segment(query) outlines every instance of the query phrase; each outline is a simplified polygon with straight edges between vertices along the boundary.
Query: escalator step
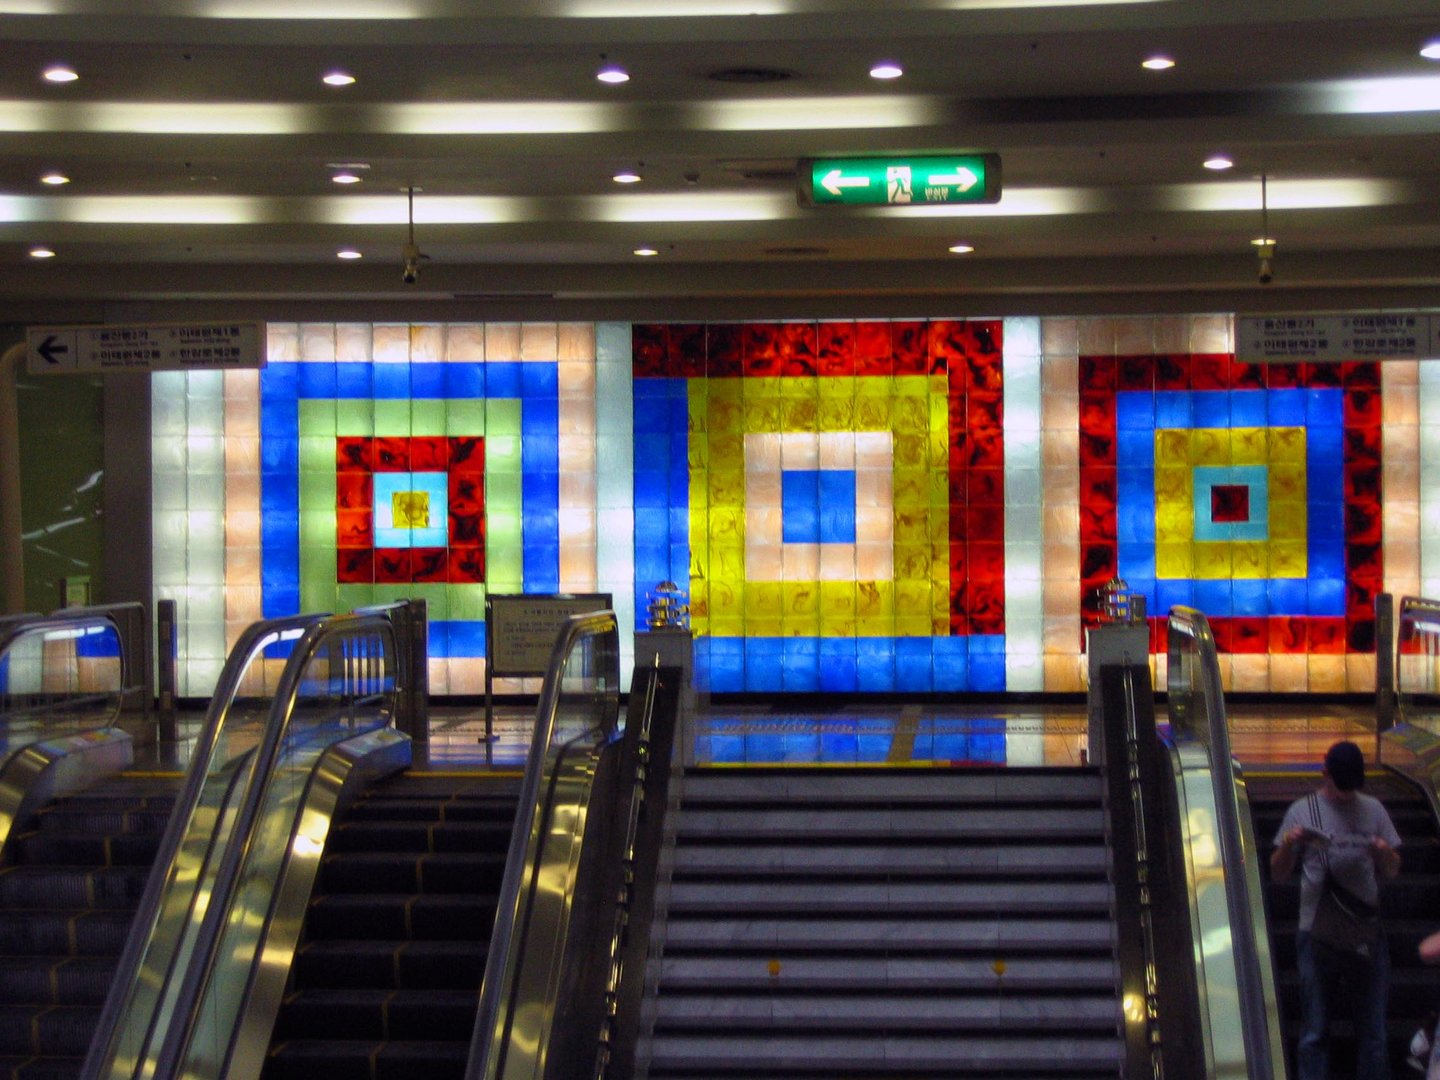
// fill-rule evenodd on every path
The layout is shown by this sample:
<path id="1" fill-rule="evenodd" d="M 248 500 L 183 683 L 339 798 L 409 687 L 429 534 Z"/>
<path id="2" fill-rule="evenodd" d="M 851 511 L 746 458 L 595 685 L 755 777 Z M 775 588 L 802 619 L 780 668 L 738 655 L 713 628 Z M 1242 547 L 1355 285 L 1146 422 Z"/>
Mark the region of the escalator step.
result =
<path id="1" fill-rule="evenodd" d="M 288 1040 L 271 1050 L 264 1074 L 268 1080 L 362 1080 L 463 1080 L 469 1049 L 468 1043 L 417 1041 L 374 1043 L 321 1040 Z"/>
<path id="2" fill-rule="evenodd" d="M 476 854 L 449 852 L 407 856 L 384 852 L 350 852 L 324 857 L 320 887 L 326 893 L 383 892 L 467 893 L 478 889 L 490 892 L 498 891 L 504 872 L 504 851 Z"/>
<path id="3" fill-rule="evenodd" d="M 381 1041 L 419 1039 L 469 1041 L 475 1024 L 476 999 L 474 990 L 397 990 L 368 988 L 360 989 L 311 989 L 299 991 L 287 998 L 276 1032 L 276 1038 L 345 1039 Z"/>
<path id="4" fill-rule="evenodd" d="M 85 1056 L 99 1013 L 98 1008 L 69 1006 L 36 1006 L 0 1005 L 0 1053 L 12 1055 L 29 1054 L 47 1056 Z"/>
<path id="5" fill-rule="evenodd" d="M 0 1000 L 9 1003 L 91 1005 L 103 1005 L 116 965 L 115 960 L 109 958 L 27 957 L 7 956 L 0 959 Z"/>
<path id="6" fill-rule="evenodd" d="M 122 951 L 133 915 L 131 911 L 11 911 L 0 923 L 0 955 L 45 955 L 116 956 Z"/>
<path id="7" fill-rule="evenodd" d="M 79 867 L 24 865 L 0 869 L 0 907 L 7 909 L 74 907 L 122 907 L 132 909 L 137 906 L 148 876 L 148 867 Z"/>

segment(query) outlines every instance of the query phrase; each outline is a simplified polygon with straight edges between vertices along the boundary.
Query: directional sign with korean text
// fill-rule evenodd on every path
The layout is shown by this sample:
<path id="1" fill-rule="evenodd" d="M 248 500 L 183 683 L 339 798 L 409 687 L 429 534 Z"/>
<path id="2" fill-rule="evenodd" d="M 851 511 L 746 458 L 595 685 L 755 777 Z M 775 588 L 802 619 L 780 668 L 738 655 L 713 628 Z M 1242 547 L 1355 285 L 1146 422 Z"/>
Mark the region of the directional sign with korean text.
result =
<path id="1" fill-rule="evenodd" d="M 799 165 L 797 194 L 802 205 L 905 205 L 999 202 L 1001 191 L 999 155 L 987 154 L 883 158 L 803 159 Z"/>
<path id="2" fill-rule="evenodd" d="M 1419 359 L 1440 357 L 1440 316 L 1416 313 L 1396 312 L 1329 315 L 1280 315 L 1236 318 L 1235 332 L 1235 357 L 1243 362 L 1292 361 L 1337 361 L 1363 359 Z"/>
<path id="3" fill-rule="evenodd" d="M 264 366 L 264 324 L 255 322 L 230 323 L 32 327 L 27 329 L 27 369 L 32 375 L 258 368 Z"/>

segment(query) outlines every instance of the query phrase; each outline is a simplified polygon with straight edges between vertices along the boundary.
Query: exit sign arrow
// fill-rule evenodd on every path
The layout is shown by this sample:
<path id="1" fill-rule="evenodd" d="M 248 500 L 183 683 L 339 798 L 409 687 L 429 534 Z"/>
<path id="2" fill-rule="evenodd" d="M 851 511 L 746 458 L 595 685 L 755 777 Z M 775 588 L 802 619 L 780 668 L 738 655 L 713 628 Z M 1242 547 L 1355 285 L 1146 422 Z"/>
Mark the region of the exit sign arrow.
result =
<path id="1" fill-rule="evenodd" d="M 801 206 L 841 205 L 846 206 L 893 206 L 999 202 L 1001 194 L 1000 159 L 997 154 L 966 154 L 958 155 L 923 155 L 911 157 L 872 157 L 837 159 L 801 159 L 797 174 L 797 195 Z"/>

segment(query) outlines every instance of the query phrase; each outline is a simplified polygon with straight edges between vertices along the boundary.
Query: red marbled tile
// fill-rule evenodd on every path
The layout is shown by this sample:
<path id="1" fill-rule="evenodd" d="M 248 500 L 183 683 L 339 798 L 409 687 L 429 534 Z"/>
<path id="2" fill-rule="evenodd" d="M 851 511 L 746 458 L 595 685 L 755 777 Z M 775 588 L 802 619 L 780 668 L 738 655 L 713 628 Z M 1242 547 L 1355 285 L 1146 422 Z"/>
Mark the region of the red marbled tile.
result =
<path id="1" fill-rule="evenodd" d="M 485 579 L 485 550 L 478 548 L 451 548 L 448 563 L 448 580 L 453 583 L 483 583 Z"/>
<path id="2" fill-rule="evenodd" d="M 1269 629 L 1269 652 L 1281 654 L 1294 654 L 1308 652 L 1308 618 L 1301 616 L 1273 616 L 1268 619 Z"/>
<path id="3" fill-rule="evenodd" d="M 749 323 L 743 327 L 744 372 L 747 377 L 777 377 L 781 371 L 781 338 L 785 329 L 781 324 L 769 323 Z"/>
<path id="4" fill-rule="evenodd" d="M 1373 617 L 1366 619 L 1347 619 L 1346 630 L 1346 650 L 1353 653 L 1373 653 L 1376 647 L 1377 631 L 1375 619 Z"/>
<path id="5" fill-rule="evenodd" d="M 1234 628 L 1234 620 L 1227 617 L 1219 617 L 1208 620 L 1212 635 L 1218 652 L 1223 653 L 1233 652 Z"/>
<path id="6" fill-rule="evenodd" d="M 972 579 L 966 582 L 964 597 L 971 634 L 1001 634 L 1005 628 L 1004 583 L 1003 576 L 999 579 L 990 581 Z"/>
<path id="7" fill-rule="evenodd" d="M 1380 544 L 1383 533 L 1383 526 L 1381 510 L 1377 500 L 1356 500 L 1345 504 L 1345 535 L 1348 545 L 1358 545 L 1363 548 Z M 1352 564 L 1347 570 L 1352 577 L 1358 569 Z"/>
<path id="8" fill-rule="evenodd" d="M 375 472 L 405 472 L 410 470 L 409 437 L 379 437 L 374 440 L 373 449 L 373 464 Z"/>
<path id="9" fill-rule="evenodd" d="M 482 546 L 485 540 L 484 523 L 484 515 L 478 512 L 458 512 L 452 505 L 448 519 L 449 529 L 448 535 L 450 547 L 465 547 Z"/>
<path id="10" fill-rule="evenodd" d="M 706 327 L 702 324 L 677 324 L 669 327 L 665 372 L 671 377 L 682 378 L 704 377 L 706 368 Z"/>
<path id="11" fill-rule="evenodd" d="M 1264 389 L 1266 384 L 1266 364 L 1258 363 L 1248 363 L 1231 359 L 1231 389 Z"/>
<path id="12" fill-rule="evenodd" d="M 374 580 L 378 583 L 408 583 L 412 581 L 409 549 L 379 549 L 374 552 Z"/>
<path id="13" fill-rule="evenodd" d="M 892 353 L 895 375 L 928 375 L 930 371 L 927 324 L 920 322 L 896 322 L 891 324 Z"/>
<path id="14" fill-rule="evenodd" d="M 410 470 L 416 472 L 440 472 L 448 470 L 450 462 L 450 446 L 449 439 L 443 436 L 415 436 L 410 438 Z"/>
<path id="15" fill-rule="evenodd" d="M 1078 459 L 1081 467 L 1115 466 L 1116 448 L 1116 441 L 1113 433 L 1092 433 L 1082 433 L 1079 439 L 1079 452 Z"/>
<path id="16" fill-rule="evenodd" d="M 1004 418 L 1003 409 L 1003 391 L 993 390 L 972 389 L 966 396 L 966 424 L 969 429 L 1002 427 Z"/>
<path id="17" fill-rule="evenodd" d="M 337 581 L 344 584 L 371 583 L 375 582 L 374 553 L 370 548 L 363 549 L 342 549 L 337 551 Z"/>
<path id="18" fill-rule="evenodd" d="M 977 347 L 966 354 L 967 382 L 969 389 L 979 392 L 1000 393 L 1003 389 L 1003 355 L 998 347 L 988 347 L 991 343 L 992 335 L 986 334 L 974 340 Z M 992 337 L 997 341 L 999 336 L 998 332 Z"/>
<path id="19" fill-rule="evenodd" d="M 1371 465 L 1357 466 L 1347 466 L 1344 470 L 1345 477 L 1344 488 L 1346 502 L 1361 502 L 1374 505 L 1378 508 L 1381 496 L 1381 471 L 1379 467 Z"/>
<path id="20" fill-rule="evenodd" d="M 986 468 L 969 469 L 966 500 L 969 505 L 991 507 L 1004 506 L 1005 500 L 1004 469 Z"/>
<path id="21" fill-rule="evenodd" d="M 1346 620 L 1342 617 L 1311 617 L 1308 632 L 1308 652 L 1326 655 L 1343 654 L 1345 650 Z"/>
<path id="22" fill-rule="evenodd" d="M 634 377 L 661 377 L 665 372 L 667 352 L 667 327 L 662 324 L 632 324 L 632 370 Z"/>
<path id="23" fill-rule="evenodd" d="M 966 508 L 965 521 L 966 536 L 972 546 L 979 541 L 1004 541 L 1004 513 L 997 513 L 997 508 L 993 506 L 986 506 L 969 503 Z"/>
<path id="24" fill-rule="evenodd" d="M 1302 385 L 1309 388 L 1340 388 L 1343 384 L 1343 366 L 1338 363 L 1312 362 L 1299 365 L 1301 370 Z"/>
<path id="25" fill-rule="evenodd" d="M 1092 591 L 1117 576 L 1117 555 L 1114 543 L 1086 543 L 1082 541 L 1081 552 L 1081 576 L 1082 586 L 1087 592 Z"/>
<path id="26" fill-rule="evenodd" d="M 851 322 L 821 322 L 818 328 L 818 351 L 815 369 L 820 376 L 852 376 L 855 372 L 855 324 Z"/>
<path id="27" fill-rule="evenodd" d="M 1003 427 L 997 425 L 977 426 L 972 424 L 966 435 L 967 460 L 971 468 L 1004 468 L 1004 456 Z"/>
<path id="28" fill-rule="evenodd" d="M 1264 653 L 1268 651 L 1268 636 L 1267 619 L 1262 616 L 1239 616 L 1229 620 L 1232 625 L 1230 651 L 1234 653 L 1249 654 Z"/>
<path id="29" fill-rule="evenodd" d="M 336 472 L 336 489 L 337 493 L 336 504 L 338 510 L 362 510 L 369 512 L 373 506 L 373 486 L 372 473 L 367 472 Z"/>
<path id="30" fill-rule="evenodd" d="M 780 361 L 780 374 L 788 376 L 811 376 L 815 375 L 818 352 L 818 325 L 813 322 L 793 322 L 780 325 L 776 340 L 777 355 Z"/>
<path id="31" fill-rule="evenodd" d="M 963 378 L 966 367 L 966 355 L 972 339 L 968 331 L 968 324 L 958 320 L 933 320 L 928 325 L 928 350 L 932 372 L 959 373 Z"/>
<path id="32" fill-rule="evenodd" d="M 706 337 L 706 376 L 712 378 L 741 377 L 744 373 L 744 351 L 745 337 L 743 324 L 707 324 Z"/>
<path id="33" fill-rule="evenodd" d="M 1116 431 L 1115 400 L 1113 395 L 1096 393 L 1086 391 L 1080 395 L 1078 420 L 1080 433 L 1084 435 L 1105 435 L 1113 437 Z"/>
<path id="34" fill-rule="evenodd" d="M 450 437 L 450 472 L 455 473 L 483 473 L 485 465 L 484 438 L 477 436 Z"/>
<path id="35" fill-rule="evenodd" d="M 1116 358 L 1116 391 L 1152 390 L 1154 383 L 1154 375 L 1155 357 L 1147 355 L 1135 355 Z"/>
<path id="36" fill-rule="evenodd" d="M 967 580 L 973 582 L 979 581 L 1003 583 L 1005 574 L 1003 532 L 1003 524 L 997 535 L 992 534 L 977 542 L 974 531 L 966 546 Z"/>
<path id="37" fill-rule="evenodd" d="M 1258 366 L 1263 367 L 1265 386 L 1270 389 L 1289 389 L 1303 386 L 1303 371 L 1300 365 L 1289 363 L 1267 363 Z"/>
<path id="38" fill-rule="evenodd" d="M 1111 357 L 1080 355 L 1079 360 L 1079 370 L 1078 385 L 1082 394 L 1087 391 L 1111 391 L 1115 389 L 1117 373 L 1115 359 Z"/>
<path id="39" fill-rule="evenodd" d="M 1155 390 L 1184 390 L 1190 388 L 1191 376 L 1190 354 L 1163 354 L 1154 357 L 1153 376 L 1152 382 Z"/>
<path id="40" fill-rule="evenodd" d="M 1226 354 L 1191 354 L 1190 359 L 1190 387 L 1196 390 L 1219 390 L 1228 389 L 1230 385 L 1230 356 Z"/>
<path id="41" fill-rule="evenodd" d="M 464 515 L 482 513 L 484 506 L 484 476 L 479 473 L 451 473 L 447 479 L 449 509 L 452 515 L 458 513 Z"/>
<path id="42" fill-rule="evenodd" d="M 446 548 L 413 548 L 409 550 L 412 582 L 445 582 L 448 578 L 448 552 Z"/>
<path id="43" fill-rule="evenodd" d="M 1383 577 L 1383 549 L 1379 536 L 1368 542 L 1354 542 L 1347 534 L 1346 551 L 1346 562 L 1347 580 L 1354 582 L 1379 582 Z"/>
<path id="44" fill-rule="evenodd" d="M 372 471 L 372 439 L 368 437 L 343 436 L 336 439 L 336 465 L 337 473 L 358 472 L 368 473 Z"/>
<path id="45" fill-rule="evenodd" d="M 1371 389 L 1379 392 L 1381 385 L 1379 363 L 1374 361 L 1354 361 L 1341 364 L 1341 376 L 1343 385 L 1348 389 Z"/>
<path id="46" fill-rule="evenodd" d="M 1379 428 L 1347 428 L 1344 433 L 1344 460 L 1346 469 L 1360 467 L 1379 468 L 1381 460 Z"/>
<path id="47" fill-rule="evenodd" d="M 346 549 L 371 548 L 374 542 L 372 511 L 368 509 L 349 509 L 337 510 L 337 547 Z"/>
<path id="48" fill-rule="evenodd" d="M 1381 398 L 1378 391 L 1367 389 L 1345 389 L 1344 394 L 1344 422 L 1347 428 L 1379 428 L 1381 420 Z"/>
<path id="49" fill-rule="evenodd" d="M 854 353 L 858 374 L 893 374 L 893 349 L 889 322 L 880 321 L 857 321 L 854 326 Z"/>

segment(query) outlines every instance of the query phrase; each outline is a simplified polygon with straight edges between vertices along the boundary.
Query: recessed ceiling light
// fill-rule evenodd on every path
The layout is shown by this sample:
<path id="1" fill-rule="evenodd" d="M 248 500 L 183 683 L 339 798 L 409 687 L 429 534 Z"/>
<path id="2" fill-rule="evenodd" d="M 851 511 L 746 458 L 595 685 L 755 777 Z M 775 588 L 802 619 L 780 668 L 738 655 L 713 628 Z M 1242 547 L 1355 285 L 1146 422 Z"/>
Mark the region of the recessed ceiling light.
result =
<path id="1" fill-rule="evenodd" d="M 651 247 L 639 247 L 633 250 L 634 255 L 642 257 L 648 257 L 657 256 L 659 253 L 658 249 Z"/>
<path id="2" fill-rule="evenodd" d="M 34 246 L 29 251 L 29 257 L 37 259 L 47 259 L 55 257 L 56 253 L 53 249 L 43 246 Z"/>
<path id="3" fill-rule="evenodd" d="M 1174 67 L 1176 63 L 1174 59 L 1166 55 L 1158 54 L 1149 57 L 1142 62 L 1142 67 L 1155 71 L 1166 70 Z"/>
<path id="4" fill-rule="evenodd" d="M 1426 59 L 1440 61 L 1440 37 L 1429 42 L 1420 49 L 1420 55 Z"/>
<path id="5" fill-rule="evenodd" d="M 903 75 L 903 69 L 899 64 L 892 61 L 881 61 L 872 66 L 869 73 L 872 78 L 884 80 L 896 79 Z"/>
<path id="6" fill-rule="evenodd" d="M 971 253 L 975 250 L 973 246 L 965 243 L 958 243 L 949 246 L 947 250 L 952 253 L 959 254 L 966 254 Z"/>
<path id="7" fill-rule="evenodd" d="M 54 65 L 44 70 L 44 78 L 49 81 L 59 83 L 72 82 L 78 80 L 79 76 L 73 69 L 63 65 Z"/>
<path id="8" fill-rule="evenodd" d="M 322 77 L 322 81 L 327 85 L 339 87 L 353 85 L 356 81 L 356 77 L 346 71 L 340 70 L 334 70 L 329 72 Z"/>
<path id="9" fill-rule="evenodd" d="M 342 171 L 334 174 L 331 178 L 334 183 L 343 185 L 356 184 L 362 182 L 362 178 L 354 173 L 346 171 Z"/>
<path id="10" fill-rule="evenodd" d="M 636 171 L 627 169 L 617 172 L 612 178 L 614 182 L 622 184 L 632 184 L 641 182 L 642 178 L 640 174 Z"/>
<path id="11" fill-rule="evenodd" d="M 337 251 L 337 257 L 343 260 L 357 260 L 363 258 L 363 253 L 355 249 L 347 248 Z"/>
<path id="12" fill-rule="evenodd" d="M 1208 158 L 1203 162 L 1203 166 L 1207 169 L 1214 171 L 1223 171 L 1232 168 L 1234 164 L 1233 159 L 1225 155 L 1216 154 Z"/>
<path id="13" fill-rule="evenodd" d="M 602 67 L 596 74 L 597 80 L 611 84 L 620 84 L 629 81 L 630 75 L 624 69 L 612 64 Z"/>
<path id="14" fill-rule="evenodd" d="M 40 178 L 42 183 L 53 186 L 58 186 L 66 184 L 70 182 L 70 178 L 58 172 L 48 172 Z"/>

